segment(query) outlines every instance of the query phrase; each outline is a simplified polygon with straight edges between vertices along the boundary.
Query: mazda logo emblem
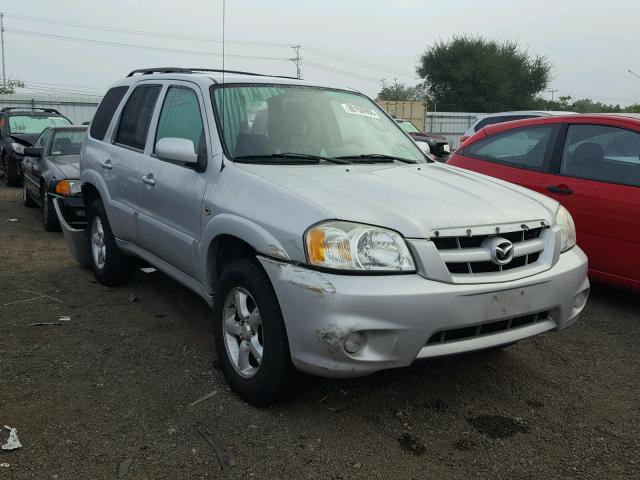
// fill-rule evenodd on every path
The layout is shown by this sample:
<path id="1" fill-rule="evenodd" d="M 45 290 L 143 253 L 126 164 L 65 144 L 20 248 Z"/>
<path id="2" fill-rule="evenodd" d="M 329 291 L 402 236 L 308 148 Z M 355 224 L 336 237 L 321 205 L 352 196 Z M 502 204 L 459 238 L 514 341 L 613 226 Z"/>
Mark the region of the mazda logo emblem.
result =
<path id="1" fill-rule="evenodd" d="M 514 247 L 511 241 L 501 237 L 489 237 L 484 241 L 482 246 L 489 252 L 492 262 L 497 265 L 506 265 L 512 261 L 514 252 Z"/>

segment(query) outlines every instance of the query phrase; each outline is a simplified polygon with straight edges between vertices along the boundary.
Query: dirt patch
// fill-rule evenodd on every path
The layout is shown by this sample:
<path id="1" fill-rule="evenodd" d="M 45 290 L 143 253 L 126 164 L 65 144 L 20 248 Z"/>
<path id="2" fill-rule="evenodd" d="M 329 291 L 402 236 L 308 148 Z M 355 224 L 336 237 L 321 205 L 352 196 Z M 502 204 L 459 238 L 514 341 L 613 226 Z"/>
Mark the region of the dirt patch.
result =
<path id="1" fill-rule="evenodd" d="M 467 420 L 481 433 L 491 439 L 502 439 L 510 437 L 518 433 L 528 433 L 529 429 L 527 425 L 520 420 L 497 415 L 480 415 Z"/>
<path id="2" fill-rule="evenodd" d="M 426 447 L 421 439 L 411 434 L 404 432 L 406 433 L 402 433 L 398 439 L 399 444 L 402 449 L 411 453 L 415 455 L 422 455 L 426 453 Z"/>

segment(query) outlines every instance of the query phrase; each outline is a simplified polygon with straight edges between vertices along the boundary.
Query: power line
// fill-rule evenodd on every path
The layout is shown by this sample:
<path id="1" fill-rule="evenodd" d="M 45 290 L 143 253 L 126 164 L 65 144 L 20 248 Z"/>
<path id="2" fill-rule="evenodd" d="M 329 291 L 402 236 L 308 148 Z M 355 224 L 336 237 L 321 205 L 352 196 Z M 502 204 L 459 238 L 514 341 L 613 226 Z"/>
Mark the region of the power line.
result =
<path id="1" fill-rule="evenodd" d="M 98 97 L 102 97 L 104 95 L 95 93 L 83 91 L 55 88 L 41 87 L 36 85 L 30 86 L 33 84 L 25 84 L 25 86 L 20 88 L 27 90 L 30 90 L 39 92 L 54 93 L 60 93 L 81 95 Z"/>
<path id="2" fill-rule="evenodd" d="M 363 66 L 368 68 L 388 72 L 386 73 L 398 74 L 411 77 L 415 77 L 415 73 L 409 72 L 407 71 L 375 64 L 367 62 L 354 58 L 309 47 L 305 47 L 306 50 L 313 54 L 321 56 L 341 62 Z"/>
<path id="3" fill-rule="evenodd" d="M 37 85 L 51 87 L 51 86 L 56 87 L 73 87 L 81 89 L 91 90 L 98 91 L 102 91 L 100 92 L 106 91 L 107 87 L 95 87 L 87 85 L 83 85 L 64 83 L 53 83 L 33 81 L 27 79 L 23 80 L 23 81 L 32 85 Z"/>
<path id="4" fill-rule="evenodd" d="M 161 38 L 165 38 L 222 44 L 224 40 L 213 37 L 170 34 L 159 32 L 118 27 L 114 27 L 76 22 L 66 21 L 47 18 L 13 14 L 5 14 L 6 17 L 26 21 L 49 24 L 72 27 L 94 30 L 124 33 Z M 289 45 L 284 43 L 247 41 L 227 41 L 226 44 L 263 46 L 288 47 Z"/>
<path id="5" fill-rule="evenodd" d="M 156 47 L 136 44 L 130 44 L 68 36 L 52 34 L 9 28 L 5 28 L 5 32 L 20 35 L 49 38 L 66 41 L 110 46 L 113 47 L 150 51 L 165 52 L 179 54 L 204 56 L 213 57 L 223 57 L 220 53 Z M 288 58 L 276 57 L 257 56 L 233 54 L 226 54 L 227 57 L 256 60 L 283 61 L 288 61 Z"/>
<path id="6" fill-rule="evenodd" d="M 306 60 L 306 65 L 314 67 L 321 70 L 327 71 L 354 78 L 379 84 L 381 80 L 371 77 L 347 71 L 322 64 L 312 61 Z"/>

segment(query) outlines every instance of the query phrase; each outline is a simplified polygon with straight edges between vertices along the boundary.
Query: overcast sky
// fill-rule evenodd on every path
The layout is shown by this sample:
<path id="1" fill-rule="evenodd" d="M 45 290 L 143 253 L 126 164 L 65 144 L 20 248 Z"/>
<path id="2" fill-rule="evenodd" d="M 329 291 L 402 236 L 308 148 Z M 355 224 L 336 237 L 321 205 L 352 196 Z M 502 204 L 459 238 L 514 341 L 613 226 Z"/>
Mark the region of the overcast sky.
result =
<path id="1" fill-rule="evenodd" d="M 488 38 L 516 40 L 532 53 L 546 55 L 554 65 L 554 79 L 549 88 L 558 89 L 556 94 L 591 98 L 608 103 L 630 104 L 640 101 L 640 80 L 627 72 L 629 68 L 640 75 L 640 35 L 638 31 L 640 0 L 611 0 L 605 3 L 594 0 L 439 0 L 268 0 L 227 0 L 226 35 L 226 68 L 295 76 L 295 66 L 289 59 L 294 53 L 288 45 L 301 44 L 303 78 L 352 87 L 374 96 L 379 91 L 381 78 L 394 79 L 413 85 L 418 82 L 414 72 L 419 54 L 439 39 L 446 40 L 454 34 L 479 34 Z M 98 93 L 134 68 L 154 66 L 196 66 L 218 68 L 222 66 L 222 45 L 214 40 L 222 38 L 222 0 L 187 0 L 168 2 L 157 0 L 57 0 L 2 1 L 5 15 L 5 48 L 7 76 L 20 79 L 39 89 Z M 34 19 L 54 20 L 68 25 L 39 22 Z M 129 48 L 86 41 L 126 44 Z M 161 35 L 132 34 L 132 29 Z M 101 30 L 95 27 L 118 28 L 119 32 Z M 154 48 L 142 50 L 132 45 Z M 192 37 L 210 39 L 202 42 Z M 152 49 L 180 50 L 171 52 Z"/>

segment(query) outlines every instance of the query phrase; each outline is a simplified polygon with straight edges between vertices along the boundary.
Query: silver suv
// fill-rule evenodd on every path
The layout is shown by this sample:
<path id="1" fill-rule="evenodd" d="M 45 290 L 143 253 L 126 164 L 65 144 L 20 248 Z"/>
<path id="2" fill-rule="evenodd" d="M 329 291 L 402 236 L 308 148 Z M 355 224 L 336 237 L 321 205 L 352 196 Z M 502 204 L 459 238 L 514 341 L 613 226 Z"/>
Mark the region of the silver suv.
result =
<path id="1" fill-rule="evenodd" d="M 296 370 L 329 377 L 361 376 L 383 369 L 406 366 L 419 359 L 505 346 L 534 335 L 570 326 L 584 306 L 588 297 L 587 258 L 575 244 L 575 229 L 569 213 L 552 199 L 508 183 L 427 160 L 415 143 L 376 103 L 358 92 L 313 84 L 296 79 L 230 72 L 174 69 L 136 70 L 109 90 L 98 109 L 81 152 L 82 192 L 88 215 L 87 232 L 62 225 L 78 259 L 89 264 L 102 284 L 115 285 L 125 282 L 134 270 L 134 257 L 140 257 L 199 294 L 212 307 L 215 345 L 226 380 L 241 397 L 258 406 L 285 399 Z"/>

